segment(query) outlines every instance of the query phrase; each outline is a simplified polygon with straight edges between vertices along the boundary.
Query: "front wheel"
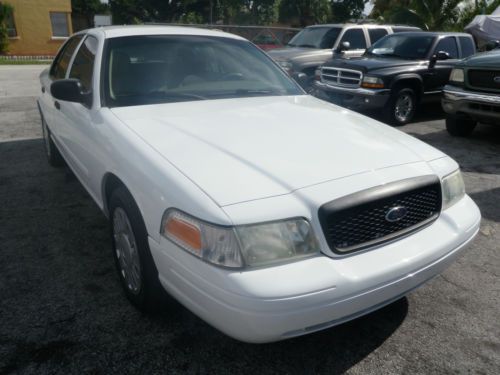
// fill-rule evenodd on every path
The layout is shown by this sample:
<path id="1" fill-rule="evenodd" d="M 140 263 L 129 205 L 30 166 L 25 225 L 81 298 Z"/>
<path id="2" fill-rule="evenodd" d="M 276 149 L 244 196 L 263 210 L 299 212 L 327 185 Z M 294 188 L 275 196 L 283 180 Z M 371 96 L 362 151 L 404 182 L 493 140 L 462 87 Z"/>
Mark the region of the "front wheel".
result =
<path id="1" fill-rule="evenodd" d="M 455 115 L 447 114 L 446 119 L 446 127 L 449 134 L 453 136 L 464 137 L 469 136 L 473 131 L 477 124 L 477 122 L 468 117 L 464 116 Z"/>
<path id="2" fill-rule="evenodd" d="M 110 200 L 110 217 L 114 260 L 123 288 L 128 299 L 140 310 L 154 310 L 162 298 L 162 288 L 158 278 L 158 272 L 149 248 L 147 231 L 139 210 L 129 191 L 123 187 L 119 187 L 112 194 Z"/>
<path id="3" fill-rule="evenodd" d="M 416 113 L 417 103 L 417 97 L 414 90 L 404 86 L 403 88 L 397 89 L 392 93 L 385 111 L 386 118 L 389 123 L 395 126 L 400 126 L 405 125 L 411 121 Z"/>

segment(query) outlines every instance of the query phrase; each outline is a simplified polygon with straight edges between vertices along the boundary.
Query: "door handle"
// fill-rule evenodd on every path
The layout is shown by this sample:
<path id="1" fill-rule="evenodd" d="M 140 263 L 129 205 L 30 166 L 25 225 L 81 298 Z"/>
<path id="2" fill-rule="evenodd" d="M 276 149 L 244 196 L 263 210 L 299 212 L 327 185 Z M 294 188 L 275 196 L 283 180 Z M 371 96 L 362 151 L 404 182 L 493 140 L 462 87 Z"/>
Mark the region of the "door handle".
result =
<path id="1" fill-rule="evenodd" d="M 60 110 L 60 103 L 58 101 L 54 101 L 54 105 L 56 109 Z"/>

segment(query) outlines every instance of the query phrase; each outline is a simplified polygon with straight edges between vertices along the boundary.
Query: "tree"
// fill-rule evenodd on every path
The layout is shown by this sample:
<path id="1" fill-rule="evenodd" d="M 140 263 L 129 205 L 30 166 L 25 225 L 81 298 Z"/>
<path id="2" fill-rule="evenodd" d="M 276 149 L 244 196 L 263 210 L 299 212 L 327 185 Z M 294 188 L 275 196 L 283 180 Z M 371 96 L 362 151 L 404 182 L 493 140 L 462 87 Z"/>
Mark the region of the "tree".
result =
<path id="1" fill-rule="evenodd" d="M 361 17 L 363 11 L 368 0 L 333 0 L 331 6 L 332 21 L 337 22 L 345 22 L 351 19 L 357 19 Z"/>
<path id="2" fill-rule="evenodd" d="M 303 27 L 317 23 L 326 23 L 330 18 L 331 10 L 329 0 L 281 0 L 279 7 L 279 19 L 281 22 Z"/>
<path id="3" fill-rule="evenodd" d="M 83 19 L 85 23 L 84 27 L 92 27 L 93 23 L 94 15 L 107 12 L 108 6 L 104 4 L 99 0 L 71 0 L 72 11 L 72 15 L 73 19 Z"/>
<path id="4" fill-rule="evenodd" d="M 11 5 L 0 2 L 0 53 L 4 53 L 7 52 L 8 43 L 7 24 L 6 26 L 7 17 L 12 14 L 13 9 Z"/>

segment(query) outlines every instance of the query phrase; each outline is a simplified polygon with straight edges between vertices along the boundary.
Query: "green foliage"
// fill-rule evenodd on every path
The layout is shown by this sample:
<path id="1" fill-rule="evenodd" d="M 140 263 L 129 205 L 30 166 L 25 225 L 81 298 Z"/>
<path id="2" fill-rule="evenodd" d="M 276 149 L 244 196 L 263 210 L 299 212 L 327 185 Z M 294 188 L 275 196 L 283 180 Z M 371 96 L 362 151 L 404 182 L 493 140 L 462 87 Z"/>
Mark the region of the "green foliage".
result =
<path id="1" fill-rule="evenodd" d="M 8 41 L 7 28 L 5 23 L 8 15 L 13 11 L 13 9 L 11 5 L 0 2 L 0 53 L 3 53 L 7 52 L 8 46 Z"/>
<path id="2" fill-rule="evenodd" d="M 356 19 L 360 18 L 364 9 L 365 5 L 369 0 L 333 0 L 331 7 L 332 20 L 335 22 L 345 22 L 352 19 Z"/>
<path id="3" fill-rule="evenodd" d="M 329 21 L 331 13 L 330 2 L 327 0 L 282 0 L 279 6 L 279 20 L 284 23 L 290 23 L 294 26 L 305 26 L 318 23 L 325 23 Z"/>

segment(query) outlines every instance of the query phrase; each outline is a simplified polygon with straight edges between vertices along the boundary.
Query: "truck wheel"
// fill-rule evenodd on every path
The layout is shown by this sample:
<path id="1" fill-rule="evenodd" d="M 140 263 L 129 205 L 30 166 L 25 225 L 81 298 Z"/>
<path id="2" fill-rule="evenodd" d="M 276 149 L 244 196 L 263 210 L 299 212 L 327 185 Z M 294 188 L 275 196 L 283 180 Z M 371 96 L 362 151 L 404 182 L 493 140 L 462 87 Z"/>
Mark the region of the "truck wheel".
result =
<path id="1" fill-rule="evenodd" d="M 42 132 L 44 144 L 45 151 L 49 164 L 54 167 L 59 167 L 64 165 L 64 160 L 58 150 L 57 147 L 51 137 L 51 133 L 42 115 L 41 120 Z"/>
<path id="2" fill-rule="evenodd" d="M 158 271 L 156 267 L 149 248 L 147 231 L 140 211 L 128 190 L 121 186 L 114 190 L 111 196 L 109 206 L 113 252 L 116 267 L 127 298 L 139 309 L 145 311 L 151 311 L 161 304 L 163 290 L 158 278 Z"/>
<path id="3" fill-rule="evenodd" d="M 469 117 L 465 116 L 447 114 L 446 119 L 446 127 L 449 134 L 453 136 L 465 137 L 470 135 L 473 131 L 477 123 Z"/>
<path id="4" fill-rule="evenodd" d="M 417 106 L 417 97 L 413 89 L 406 87 L 402 87 L 400 88 L 395 88 L 388 102 L 385 112 L 386 118 L 389 124 L 396 126 L 401 126 L 410 122 L 413 118 L 415 114 Z"/>

